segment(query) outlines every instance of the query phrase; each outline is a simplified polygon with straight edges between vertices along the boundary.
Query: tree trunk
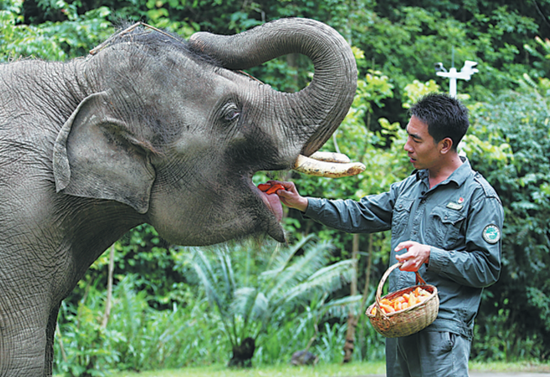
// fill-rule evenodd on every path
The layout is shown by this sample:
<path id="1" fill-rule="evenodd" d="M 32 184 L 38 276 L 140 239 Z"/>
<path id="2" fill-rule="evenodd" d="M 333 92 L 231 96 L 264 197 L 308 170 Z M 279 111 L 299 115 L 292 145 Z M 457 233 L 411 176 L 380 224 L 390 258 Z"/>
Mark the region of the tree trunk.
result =
<path id="1" fill-rule="evenodd" d="M 361 305 L 360 309 L 363 314 L 363 310 L 366 310 L 366 301 L 368 297 L 370 281 L 370 277 L 373 255 L 372 257 L 373 251 L 373 235 L 371 234 L 369 235 L 368 250 L 368 258 L 366 272 L 366 279 L 362 297 Z"/>
<path id="2" fill-rule="evenodd" d="M 114 262 L 114 243 L 110 249 L 110 253 L 108 271 L 108 277 L 107 296 L 105 306 L 105 311 L 101 327 L 105 329 L 107 326 L 110 316 L 111 309 L 112 305 L 112 294 L 113 284 Z"/>
<path id="3" fill-rule="evenodd" d="M 344 356 L 343 363 L 347 363 L 352 361 L 355 339 L 355 331 L 357 324 L 357 318 L 356 314 L 351 310 L 348 315 L 346 338 L 344 349 Z M 357 266 L 358 262 L 359 246 L 359 234 L 353 234 L 352 254 L 351 258 L 352 258 L 355 271 L 356 271 L 354 279 L 351 281 L 350 290 L 350 295 L 353 296 L 357 294 Z"/>
<path id="4" fill-rule="evenodd" d="M 62 338 L 62 335 L 58 324 L 57 323 L 56 330 L 56 338 L 58 341 L 59 347 L 63 361 L 68 364 L 68 360 L 64 346 Z"/>
<path id="5" fill-rule="evenodd" d="M 356 315 L 352 312 L 349 313 L 347 326 L 346 341 L 344 347 L 344 356 L 343 363 L 347 363 L 352 361 L 355 339 L 355 332 L 358 321 L 365 309 L 366 301 L 368 297 L 370 281 L 370 276 L 372 264 L 373 242 L 373 235 L 369 234 L 368 251 L 368 258 L 366 270 L 366 279 L 361 302 L 359 309 L 360 313 Z M 354 258 L 356 271 L 357 273 L 357 256 L 359 252 L 359 237 L 356 233 L 353 238 L 352 254 L 352 258 Z M 351 281 L 350 294 L 353 295 L 357 294 L 357 280 L 355 279 Z"/>

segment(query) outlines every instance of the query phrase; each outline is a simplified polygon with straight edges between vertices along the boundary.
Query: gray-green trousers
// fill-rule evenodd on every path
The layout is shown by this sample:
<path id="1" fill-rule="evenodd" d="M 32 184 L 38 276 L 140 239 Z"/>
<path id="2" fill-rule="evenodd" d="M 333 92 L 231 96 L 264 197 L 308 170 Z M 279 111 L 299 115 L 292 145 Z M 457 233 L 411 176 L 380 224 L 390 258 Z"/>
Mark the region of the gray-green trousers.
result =
<path id="1" fill-rule="evenodd" d="M 454 333 L 446 332 L 422 331 L 406 337 L 386 339 L 386 369 L 387 377 L 468 377 L 468 362 L 471 344 L 470 340 Z"/>

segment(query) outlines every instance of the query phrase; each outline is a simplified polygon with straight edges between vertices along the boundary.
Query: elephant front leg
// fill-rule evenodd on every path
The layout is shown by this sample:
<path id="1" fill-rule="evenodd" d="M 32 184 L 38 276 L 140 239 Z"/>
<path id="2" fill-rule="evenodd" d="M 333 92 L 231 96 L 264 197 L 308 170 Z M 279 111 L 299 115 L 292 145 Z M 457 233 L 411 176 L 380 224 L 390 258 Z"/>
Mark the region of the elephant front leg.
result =
<path id="1" fill-rule="evenodd" d="M 48 369 L 46 365 L 45 357 L 47 345 L 46 334 L 46 327 L 48 316 L 43 304 L 38 304 L 14 305 L 14 300 L 7 302 L 2 298 L 0 298 L 0 376 L 5 377 L 26 377 L 51 376 L 51 365 L 49 369 L 49 374 L 44 374 Z"/>

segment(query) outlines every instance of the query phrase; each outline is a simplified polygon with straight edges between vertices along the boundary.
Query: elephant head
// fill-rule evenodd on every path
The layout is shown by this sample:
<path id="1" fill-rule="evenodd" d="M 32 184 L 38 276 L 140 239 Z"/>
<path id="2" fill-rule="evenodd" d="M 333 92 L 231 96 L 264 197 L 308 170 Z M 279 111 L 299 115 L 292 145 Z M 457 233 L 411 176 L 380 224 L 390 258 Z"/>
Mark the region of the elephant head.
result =
<path id="1" fill-rule="evenodd" d="M 257 171 L 292 169 L 299 155 L 309 156 L 322 146 L 343 120 L 355 95 L 357 74 L 354 57 L 348 44 L 336 31 L 322 23 L 307 19 L 292 18 L 277 20 L 234 36 L 224 36 L 201 32 L 193 35 L 187 42 L 153 28 L 133 27 L 115 35 L 76 66 L 78 80 L 88 93 L 63 126 L 55 141 L 53 161 L 56 190 L 72 196 L 112 200 L 128 205 L 170 242 L 187 245 L 205 245 L 255 233 L 266 233 L 279 241 L 285 240 L 280 224 L 280 202 L 271 200 L 254 186 L 251 179 Z M 312 60 L 315 70 L 311 84 L 297 93 L 281 93 L 238 71 L 289 53 L 302 53 Z"/>

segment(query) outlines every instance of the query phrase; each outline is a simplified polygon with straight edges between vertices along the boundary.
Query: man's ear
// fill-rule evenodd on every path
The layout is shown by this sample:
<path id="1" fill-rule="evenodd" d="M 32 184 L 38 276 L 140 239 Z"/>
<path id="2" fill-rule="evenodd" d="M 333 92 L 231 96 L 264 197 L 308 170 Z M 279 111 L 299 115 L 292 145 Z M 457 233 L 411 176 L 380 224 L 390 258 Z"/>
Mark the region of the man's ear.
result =
<path id="1" fill-rule="evenodd" d="M 55 142 L 53 154 L 53 168 L 56 187 L 56 191 L 75 196 L 119 201 L 130 206 L 140 213 L 146 213 L 149 207 L 150 191 L 155 178 L 155 172 L 149 160 L 149 151 L 137 144 L 124 121 L 112 115 L 110 93 L 100 92 L 85 98 L 62 127 Z"/>
<path id="2" fill-rule="evenodd" d="M 438 146 L 441 154 L 446 154 L 451 151 L 453 146 L 453 142 L 451 138 L 447 137 L 443 139 L 438 143 Z"/>

